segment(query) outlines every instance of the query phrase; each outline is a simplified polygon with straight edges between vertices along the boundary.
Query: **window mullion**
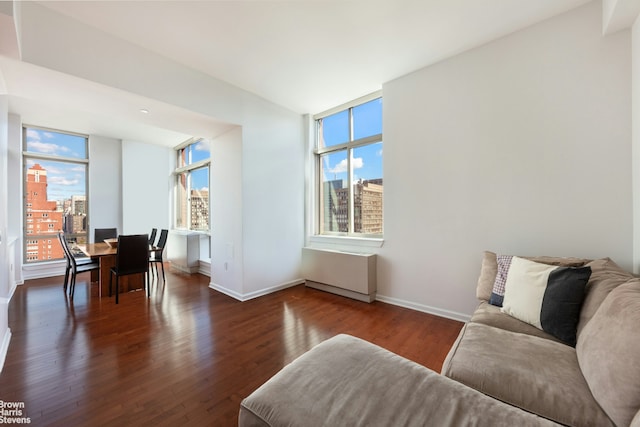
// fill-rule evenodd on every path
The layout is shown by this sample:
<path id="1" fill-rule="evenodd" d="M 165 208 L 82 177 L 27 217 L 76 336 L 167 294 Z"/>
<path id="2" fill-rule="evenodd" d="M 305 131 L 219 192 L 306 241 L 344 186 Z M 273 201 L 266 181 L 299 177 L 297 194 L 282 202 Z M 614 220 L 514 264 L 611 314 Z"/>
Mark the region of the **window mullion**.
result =
<path id="1" fill-rule="evenodd" d="M 353 153 L 352 149 L 351 144 L 354 138 L 353 115 L 353 108 L 349 108 L 349 148 L 347 149 L 348 191 L 349 200 L 348 217 L 348 233 L 351 234 L 355 232 L 354 222 L 354 205 L 355 207 L 354 199 L 355 195 L 353 189 L 353 180 L 352 157 Z"/>

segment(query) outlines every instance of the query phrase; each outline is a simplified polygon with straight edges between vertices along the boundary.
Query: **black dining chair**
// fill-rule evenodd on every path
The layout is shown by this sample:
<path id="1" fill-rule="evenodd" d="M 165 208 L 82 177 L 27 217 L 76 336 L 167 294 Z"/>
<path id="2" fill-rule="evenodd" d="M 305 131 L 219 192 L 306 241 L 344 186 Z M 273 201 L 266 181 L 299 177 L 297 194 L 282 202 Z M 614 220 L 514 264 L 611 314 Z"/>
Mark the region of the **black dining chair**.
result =
<path id="1" fill-rule="evenodd" d="M 153 247 L 154 245 L 157 232 L 157 229 L 153 227 L 150 235 L 149 238 L 149 246 Z"/>
<path id="2" fill-rule="evenodd" d="M 166 229 L 161 230 L 157 245 L 151 248 L 150 252 L 149 261 L 149 266 L 153 274 L 157 277 L 158 275 L 157 265 L 160 264 L 162 272 L 163 281 L 166 281 L 165 276 L 163 261 L 163 254 L 167 239 L 168 235 L 168 230 Z M 154 264 L 155 266 L 155 273 L 154 270 Z"/>
<path id="3" fill-rule="evenodd" d="M 138 235 L 122 235 L 118 236 L 118 243 L 116 255 L 116 266 L 110 269 L 109 288 L 110 297 L 112 293 L 112 281 L 114 274 L 116 278 L 116 295 L 115 300 L 117 305 L 119 302 L 119 278 L 122 276 L 144 273 L 144 286 L 147 290 L 148 296 L 150 296 L 150 290 L 147 281 L 149 250 L 148 242 L 149 238 L 147 234 L 142 234 Z"/>
<path id="4" fill-rule="evenodd" d="M 70 275 L 71 282 L 69 285 L 69 294 L 70 298 L 73 298 L 75 289 L 76 277 L 78 273 L 80 273 L 99 269 L 99 265 L 98 261 L 88 258 L 84 258 L 80 260 L 77 260 L 71 251 L 66 240 L 64 233 L 60 232 L 58 234 L 58 238 L 62 247 L 67 263 L 65 271 L 65 275 L 63 288 L 66 292 Z"/>
<path id="5" fill-rule="evenodd" d="M 102 243 L 105 239 L 116 238 L 118 237 L 118 233 L 117 228 L 96 228 L 94 231 L 94 243 Z"/>

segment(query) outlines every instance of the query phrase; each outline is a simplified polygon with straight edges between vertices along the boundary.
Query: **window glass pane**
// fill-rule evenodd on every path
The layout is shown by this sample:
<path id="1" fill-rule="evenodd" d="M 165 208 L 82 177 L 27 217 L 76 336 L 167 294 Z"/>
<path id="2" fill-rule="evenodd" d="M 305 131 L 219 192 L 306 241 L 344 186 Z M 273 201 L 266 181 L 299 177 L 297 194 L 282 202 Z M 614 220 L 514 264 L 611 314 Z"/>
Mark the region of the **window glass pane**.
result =
<path id="1" fill-rule="evenodd" d="M 349 141 L 349 110 L 343 111 L 324 118 L 318 121 L 319 129 L 319 148 L 329 147 L 335 145 L 345 143 Z"/>
<path id="2" fill-rule="evenodd" d="M 209 228 L 209 168 L 205 167 L 194 170 L 191 174 L 191 184 L 192 184 L 190 197 L 191 217 L 191 230 L 207 231 Z"/>
<path id="3" fill-rule="evenodd" d="M 75 241 L 79 243 L 86 243 L 87 228 L 86 165 L 74 163 L 27 158 L 25 160 L 25 218 L 26 262 L 41 261 L 64 258 L 63 253 L 56 236 L 58 232 L 63 231 L 69 241 Z"/>
<path id="4" fill-rule="evenodd" d="M 87 159 L 87 146 L 85 137 L 38 129 L 28 128 L 25 133 L 25 151 L 32 153 L 51 155 L 82 159 Z"/>
<path id="5" fill-rule="evenodd" d="M 176 206 L 176 228 L 203 231 L 209 231 L 209 165 L 195 169 L 193 165 L 199 162 L 208 161 L 211 157 L 209 140 L 200 139 L 177 151 L 178 161 L 178 168 L 187 167 L 187 170 L 177 175 L 176 196 L 175 200 Z"/>
<path id="6" fill-rule="evenodd" d="M 320 190 L 320 210 L 321 214 L 320 225 L 322 232 L 348 232 L 349 221 L 348 216 L 349 201 L 348 186 L 348 181 L 347 150 L 343 150 L 333 153 L 320 156 L 321 189 Z"/>
<path id="7" fill-rule="evenodd" d="M 191 145 L 190 144 L 191 154 L 191 164 L 198 162 L 202 160 L 206 160 L 210 158 L 210 145 L 208 140 L 203 139 Z"/>
<path id="8" fill-rule="evenodd" d="M 382 152 L 383 144 L 380 142 L 352 149 L 351 163 L 353 184 L 354 210 L 354 232 L 366 234 L 383 234 L 383 195 Z"/>
<path id="9" fill-rule="evenodd" d="M 205 139 L 201 139 L 196 142 L 189 145 L 177 151 L 178 159 L 178 166 L 176 167 L 181 167 L 193 164 L 203 160 L 208 160 L 210 157 L 210 146 L 209 141 Z"/>
<path id="10" fill-rule="evenodd" d="M 381 134 L 382 132 L 382 99 L 378 98 L 353 108 L 354 141 L 366 137 Z"/>
<path id="11" fill-rule="evenodd" d="M 177 175 L 176 190 L 176 228 L 185 229 L 187 228 L 187 218 L 188 202 L 187 198 L 188 178 L 188 173 L 181 173 Z"/>

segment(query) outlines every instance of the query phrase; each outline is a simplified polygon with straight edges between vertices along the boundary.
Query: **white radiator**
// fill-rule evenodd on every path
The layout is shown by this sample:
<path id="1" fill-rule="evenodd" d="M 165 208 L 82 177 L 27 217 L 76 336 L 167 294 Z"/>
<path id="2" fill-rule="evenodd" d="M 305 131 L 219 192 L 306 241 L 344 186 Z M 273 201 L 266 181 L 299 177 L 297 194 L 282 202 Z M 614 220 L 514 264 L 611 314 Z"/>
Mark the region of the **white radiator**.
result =
<path id="1" fill-rule="evenodd" d="M 302 273 L 307 286 L 368 302 L 375 300 L 376 292 L 376 255 L 309 248 L 302 248 Z"/>

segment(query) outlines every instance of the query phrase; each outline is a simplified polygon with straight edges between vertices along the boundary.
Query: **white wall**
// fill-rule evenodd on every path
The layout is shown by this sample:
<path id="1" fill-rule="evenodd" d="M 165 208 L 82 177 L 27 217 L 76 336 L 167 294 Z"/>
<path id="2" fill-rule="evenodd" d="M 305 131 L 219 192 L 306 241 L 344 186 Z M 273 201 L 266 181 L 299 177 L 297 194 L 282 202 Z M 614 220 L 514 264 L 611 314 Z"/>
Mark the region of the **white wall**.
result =
<path id="1" fill-rule="evenodd" d="M 21 235 L 23 227 L 22 203 L 23 199 L 22 158 L 22 124 L 20 116 L 13 114 L 8 114 L 8 159 L 7 172 L 10 179 L 20 184 L 8 186 L 8 224 L 7 235 L 9 242 L 13 242 L 13 256 L 10 260 L 11 264 L 9 270 L 13 270 L 13 286 L 24 283 L 22 274 L 23 242 Z"/>
<path id="2" fill-rule="evenodd" d="M 169 229 L 171 224 L 170 215 L 171 202 L 170 197 L 172 185 L 172 157 L 175 152 L 170 148 L 133 141 L 122 141 L 122 207 L 123 223 L 122 234 L 139 234 L 150 233 L 152 228 L 163 229 Z"/>
<path id="3" fill-rule="evenodd" d="M 257 296 L 268 288 L 300 283 L 301 248 L 304 244 L 304 168 L 305 148 L 302 117 L 298 115 L 283 115 L 279 108 L 264 102 L 249 105 L 246 111 L 251 118 L 243 127 L 242 165 L 243 175 L 243 239 L 245 274 L 243 291 L 246 296 Z"/>
<path id="4" fill-rule="evenodd" d="M 636 273 L 640 272 L 640 16 L 635 22 L 632 28 L 632 134 L 632 155 L 631 159 L 633 166 L 633 252 L 633 271 Z"/>
<path id="5" fill-rule="evenodd" d="M 210 201 L 210 210 L 211 229 L 213 237 L 211 244 L 211 286 L 238 299 L 242 299 L 244 294 L 243 285 L 243 236 L 243 194 L 242 190 L 243 158 L 242 129 L 239 127 L 211 141 Z"/>
<path id="6" fill-rule="evenodd" d="M 7 219 L 8 213 L 8 209 L 2 208 L 0 210 L 0 371 L 3 366 L 11 335 L 8 323 L 8 305 L 10 298 L 10 291 L 12 280 L 9 267 L 11 263 L 9 259 L 8 242 L 8 223 Z M 5 94 L 2 78 L 2 74 L 0 72 L 0 206 L 8 206 L 8 176 L 7 172 L 8 156 L 8 98 Z"/>
<path id="7" fill-rule="evenodd" d="M 121 234 L 123 230 L 122 175 L 122 145 L 120 140 L 101 136 L 91 135 L 89 139 L 89 211 L 89 241 L 93 242 L 94 228 L 111 228 L 116 227 Z"/>
<path id="8" fill-rule="evenodd" d="M 592 3 L 384 85 L 385 181 L 385 239 L 378 270 L 378 291 L 381 296 L 464 315 L 471 313 L 476 305 L 474 290 L 484 249 L 510 254 L 594 257 L 610 256 L 624 268 L 631 268 L 632 252 L 630 35 L 628 30 L 602 38 L 600 4 Z"/>

